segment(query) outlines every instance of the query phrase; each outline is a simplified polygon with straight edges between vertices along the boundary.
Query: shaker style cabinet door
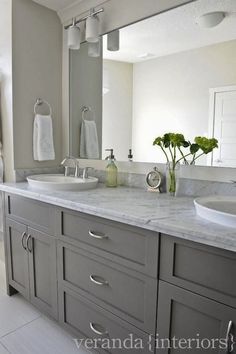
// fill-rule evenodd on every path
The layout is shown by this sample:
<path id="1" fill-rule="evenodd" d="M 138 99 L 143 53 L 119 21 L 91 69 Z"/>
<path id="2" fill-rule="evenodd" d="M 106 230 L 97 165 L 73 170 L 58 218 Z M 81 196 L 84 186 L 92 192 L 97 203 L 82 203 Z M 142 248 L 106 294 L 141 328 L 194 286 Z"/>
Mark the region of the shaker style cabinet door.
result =
<path id="1" fill-rule="evenodd" d="M 55 318 L 57 317 L 57 285 L 56 262 L 56 241 L 54 238 L 43 233 L 30 228 L 28 228 L 29 240 L 28 244 L 29 256 L 30 289 L 30 297 L 31 303 L 43 311 L 47 313 Z"/>
<path id="2" fill-rule="evenodd" d="M 236 309 L 227 306 L 174 286 L 164 282 L 160 281 L 158 306 L 157 327 L 156 354 L 162 353 L 169 354 L 190 353 L 195 354 L 199 353 L 216 354 L 236 353 L 236 344 L 234 343 L 236 334 Z"/>
<path id="3" fill-rule="evenodd" d="M 9 282 L 11 286 L 12 286 L 24 296 L 24 297 L 29 298 L 29 275 L 28 258 L 28 254 L 26 246 L 27 236 L 27 228 L 26 226 L 11 220 L 7 219 L 6 224 L 6 231 L 7 251 L 8 255 L 7 260 L 8 260 L 9 276 Z"/>

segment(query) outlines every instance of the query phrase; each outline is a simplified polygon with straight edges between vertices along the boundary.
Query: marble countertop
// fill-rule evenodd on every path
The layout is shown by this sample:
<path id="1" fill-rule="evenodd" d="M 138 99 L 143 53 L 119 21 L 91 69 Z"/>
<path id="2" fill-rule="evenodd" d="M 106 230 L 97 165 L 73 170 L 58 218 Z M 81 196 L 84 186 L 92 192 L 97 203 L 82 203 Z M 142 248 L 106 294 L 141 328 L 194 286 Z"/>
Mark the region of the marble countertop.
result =
<path id="1" fill-rule="evenodd" d="M 174 236 L 236 252 L 236 229 L 225 227 L 202 219 L 196 215 L 192 197 L 171 197 L 165 194 L 160 194 L 152 192 L 148 192 L 144 189 L 123 187 L 113 188 L 107 188 L 102 185 L 93 190 L 76 192 L 73 191 L 69 192 L 55 191 L 51 192 L 47 191 L 33 189 L 29 187 L 28 183 L 22 182 L 23 183 L 0 184 L 0 190 L 2 191 L 15 194 L 69 209 L 82 212 L 144 228 L 153 231 L 169 234 Z"/>

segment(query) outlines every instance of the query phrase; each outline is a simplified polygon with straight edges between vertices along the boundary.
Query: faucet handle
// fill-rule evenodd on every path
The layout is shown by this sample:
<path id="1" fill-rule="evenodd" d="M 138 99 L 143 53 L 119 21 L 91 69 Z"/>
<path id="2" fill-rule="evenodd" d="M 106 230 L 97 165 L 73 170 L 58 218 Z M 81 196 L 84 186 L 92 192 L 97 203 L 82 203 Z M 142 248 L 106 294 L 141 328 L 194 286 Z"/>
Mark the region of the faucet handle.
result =
<path id="1" fill-rule="evenodd" d="M 88 177 L 88 171 L 89 169 L 94 170 L 94 168 L 92 167 L 85 167 L 83 170 L 83 179 L 87 179 Z"/>

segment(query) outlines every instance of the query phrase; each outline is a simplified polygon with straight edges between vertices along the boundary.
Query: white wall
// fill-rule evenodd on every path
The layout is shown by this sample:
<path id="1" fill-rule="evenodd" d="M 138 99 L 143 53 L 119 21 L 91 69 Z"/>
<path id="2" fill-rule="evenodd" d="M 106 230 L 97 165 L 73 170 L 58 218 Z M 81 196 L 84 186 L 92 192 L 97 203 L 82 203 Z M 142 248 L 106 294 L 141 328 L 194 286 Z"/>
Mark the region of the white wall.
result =
<path id="1" fill-rule="evenodd" d="M 122 161 L 126 161 L 130 147 L 132 149 L 132 111 L 133 89 L 133 64 L 109 60 L 103 60 L 103 86 L 107 86 L 109 91 L 103 95 L 103 107 L 102 120 L 103 124 L 102 133 L 102 155 L 104 159 L 109 154 L 104 150 L 108 148 L 113 148 L 117 160 Z"/>
<path id="2" fill-rule="evenodd" d="M 1 0 L 0 3 L 0 91 L 1 89 L 0 95 L 1 101 L 0 108 L 0 112 L 2 121 L 3 137 L 3 149 L 5 169 L 5 180 L 11 180 L 14 178 L 13 169 L 13 127 L 12 104 L 12 4 L 11 0 Z"/>
<path id="3" fill-rule="evenodd" d="M 155 137 L 170 131 L 184 133 L 189 139 L 193 139 L 197 135 L 204 135 L 211 136 L 212 132 L 208 132 L 209 107 L 209 88 L 236 84 L 236 40 L 207 47 L 171 55 L 135 64 L 134 67 L 134 92 L 133 115 L 133 147 L 136 161 L 150 161 L 166 162 L 162 153 L 157 147 L 152 147 L 152 143 Z M 205 157 L 200 163 L 206 163 Z"/>
<path id="4" fill-rule="evenodd" d="M 13 41 L 13 99 L 14 133 L 14 168 L 29 168 L 54 166 L 58 165 L 61 160 L 61 116 L 62 94 L 61 84 L 62 70 L 62 27 L 59 18 L 55 12 L 37 4 L 30 0 L 13 0 L 13 27 L 12 31 Z M 50 102 L 53 112 L 54 140 L 55 144 L 56 160 L 48 162 L 35 162 L 33 159 L 32 142 L 33 124 L 33 107 L 37 97 L 43 98 Z"/>

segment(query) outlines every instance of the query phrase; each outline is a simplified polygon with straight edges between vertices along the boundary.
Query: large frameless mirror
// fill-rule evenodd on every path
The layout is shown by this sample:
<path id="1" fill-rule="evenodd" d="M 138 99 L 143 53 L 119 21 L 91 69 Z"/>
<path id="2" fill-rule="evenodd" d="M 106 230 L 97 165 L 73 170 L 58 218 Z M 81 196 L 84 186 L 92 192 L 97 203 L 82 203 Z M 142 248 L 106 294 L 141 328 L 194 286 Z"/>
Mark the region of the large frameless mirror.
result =
<path id="1" fill-rule="evenodd" d="M 132 149 L 133 161 L 144 162 L 166 162 L 160 150 L 152 146 L 154 138 L 167 132 L 179 132 L 184 134 L 186 139 L 193 140 L 195 136 L 216 137 L 219 142 L 219 148 L 210 156 L 203 156 L 197 163 L 201 165 L 236 167 L 236 6 L 235 0 L 220 1 L 216 0 L 210 1 L 200 0 L 122 28 L 115 35 L 115 41 L 119 33 L 119 50 L 108 50 L 107 35 L 103 36 L 95 47 L 83 42 L 79 51 L 70 51 L 70 153 L 81 158 L 104 159 L 107 155 L 106 148 L 113 148 L 116 159 L 120 161 L 128 161 L 129 149 Z M 212 23 L 206 23 L 203 15 L 218 11 L 223 12 L 221 22 L 212 28 Z M 84 151 L 82 138 L 91 142 L 88 152 Z M 81 131 L 84 119 L 93 127 L 89 129 L 83 126 L 83 135 Z"/>

